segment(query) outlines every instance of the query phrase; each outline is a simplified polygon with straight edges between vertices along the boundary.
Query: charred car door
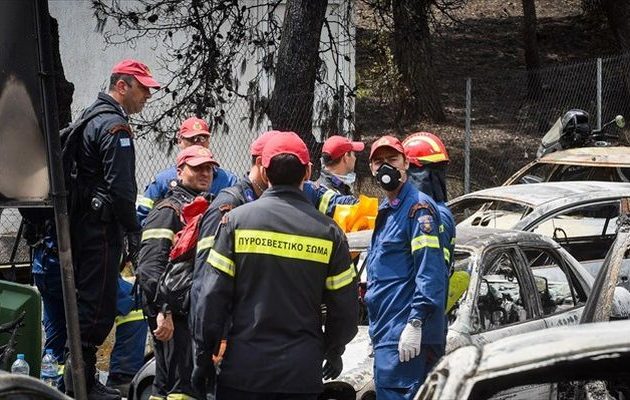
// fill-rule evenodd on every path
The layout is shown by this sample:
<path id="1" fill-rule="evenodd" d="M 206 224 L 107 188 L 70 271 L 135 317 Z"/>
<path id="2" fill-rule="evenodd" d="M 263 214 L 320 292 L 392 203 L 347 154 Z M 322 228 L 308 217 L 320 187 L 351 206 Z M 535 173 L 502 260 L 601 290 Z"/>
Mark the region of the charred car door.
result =
<path id="1" fill-rule="evenodd" d="M 516 334 L 545 328 L 545 324 L 541 317 L 530 272 L 515 246 L 495 247 L 488 250 L 482 256 L 479 280 L 473 307 L 473 315 L 471 319 L 473 326 L 472 342 L 480 344 L 494 341 L 500 338 Z"/>

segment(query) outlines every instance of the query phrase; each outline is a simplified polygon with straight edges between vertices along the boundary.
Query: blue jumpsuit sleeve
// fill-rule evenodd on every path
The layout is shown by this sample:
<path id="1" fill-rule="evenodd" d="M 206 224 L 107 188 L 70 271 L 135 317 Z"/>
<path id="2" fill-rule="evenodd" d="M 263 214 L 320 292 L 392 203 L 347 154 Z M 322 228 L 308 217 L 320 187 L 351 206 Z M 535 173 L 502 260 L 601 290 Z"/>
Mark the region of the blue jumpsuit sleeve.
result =
<path id="1" fill-rule="evenodd" d="M 102 132 L 99 139 L 100 154 L 103 167 L 103 177 L 112 201 L 111 207 L 118 220 L 127 232 L 135 232 L 141 230 L 135 211 L 135 204 L 137 193 L 137 187 L 135 177 L 135 152 L 133 140 L 127 125 L 121 124 Z"/>
<path id="2" fill-rule="evenodd" d="M 418 208 L 411 220 L 411 248 L 415 272 L 415 288 L 412 300 L 409 320 L 414 319 L 426 320 L 435 313 L 444 314 L 444 304 L 448 282 L 446 280 L 447 276 L 443 250 L 440 245 L 439 232 L 440 218 L 434 207 L 429 205 L 430 208 Z"/>
<path id="3" fill-rule="evenodd" d="M 358 199 L 354 196 L 350 195 L 342 195 L 330 189 L 323 185 L 310 181 L 306 181 L 303 187 L 303 191 L 308 200 L 322 213 L 332 218 L 334 215 L 336 205 L 343 204 L 350 205 L 358 203 Z"/>
<path id="4" fill-rule="evenodd" d="M 146 217 L 153 208 L 156 201 L 165 197 L 168 191 L 169 183 L 165 174 L 159 173 L 155 178 L 145 189 L 144 193 L 138 200 L 136 210 L 137 217 L 141 226 L 144 226 Z"/>

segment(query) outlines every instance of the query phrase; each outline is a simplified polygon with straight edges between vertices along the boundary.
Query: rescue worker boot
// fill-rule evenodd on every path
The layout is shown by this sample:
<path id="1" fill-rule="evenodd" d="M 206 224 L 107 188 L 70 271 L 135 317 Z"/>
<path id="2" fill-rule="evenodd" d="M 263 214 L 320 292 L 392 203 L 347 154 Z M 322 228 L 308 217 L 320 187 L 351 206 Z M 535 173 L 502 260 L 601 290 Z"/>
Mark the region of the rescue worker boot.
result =
<path id="1" fill-rule="evenodd" d="M 105 386 L 97 379 L 91 389 L 88 393 L 88 400 L 121 400 L 121 394 L 119 390 Z"/>

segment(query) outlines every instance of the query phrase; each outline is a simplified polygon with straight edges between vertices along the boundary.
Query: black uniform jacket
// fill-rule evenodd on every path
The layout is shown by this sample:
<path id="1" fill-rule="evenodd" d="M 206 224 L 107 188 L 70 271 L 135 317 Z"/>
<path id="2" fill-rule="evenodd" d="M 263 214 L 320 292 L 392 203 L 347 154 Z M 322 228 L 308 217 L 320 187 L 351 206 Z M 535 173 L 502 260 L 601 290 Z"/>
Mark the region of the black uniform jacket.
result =
<path id="1" fill-rule="evenodd" d="M 128 119 L 122 107 L 110 96 L 104 93 L 99 93 L 96 101 L 89 108 L 84 111 L 84 115 L 99 106 L 106 105 L 111 106 L 113 113 L 105 113 L 98 115 L 88 122 L 83 132 L 82 139 L 79 145 L 77 164 L 77 179 L 79 187 L 81 208 L 86 209 L 90 206 L 91 198 L 96 197 L 103 202 L 104 212 L 109 217 L 118 221 L 127 232 L 138 232 L 140 228 L 135 211 L 135 204 L 137 193 L 137 187 L 135 177 L 135 153 L 132 133 L 128 123 Z"/>
<path id="2" fill-rule="evenodd" d="M 357 333 L 358 301 L 355 268 L 352 264 L 345 236 L 333 220 L 317 211 L 297 187 L 276 186 L 266 190 L 259 200 L 241 206 L 227 213 L 222 221 L 205 264 L 192 286 L 198 286 L 198 298 L 191 316 L 194 321 L 193 336 L 200 353 L 210 354 L 222 336 L 225 323 L 231 318 L 231 327 L 227 335 L 228 347 L 219 378 L 220 384 L 244 391 L 286 393 L 316 393 L 321 391 L 322 363 L 325 352 L 343 348 Z M 323 303 L 327 311 L 324 330 L 321 309 Z"/>
<path id="3" fill-rule="evenodd" d="M 147 313 L 151 316 L 155 316 L 159 311 L 168 309 L 168 305 L 164 304 L 156 298 L 157 284 L 160 277 L 166 268 L 175 235 L 185 226 L 180 218 L 181 210 L 184 205 L 191 202 L 198 194 L 178 184 L 168 194 L 148 215 L 142 233 L 142 238 L 136 275 L 143 294 L 143 300 Z"/>

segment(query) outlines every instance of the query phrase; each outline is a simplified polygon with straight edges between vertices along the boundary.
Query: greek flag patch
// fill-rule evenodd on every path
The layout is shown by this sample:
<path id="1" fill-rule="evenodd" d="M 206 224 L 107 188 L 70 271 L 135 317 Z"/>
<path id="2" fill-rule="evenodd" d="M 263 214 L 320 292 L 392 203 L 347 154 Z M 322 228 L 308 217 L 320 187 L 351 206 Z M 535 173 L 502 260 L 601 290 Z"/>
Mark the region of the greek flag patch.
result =
<path id="1" fill-rule="evenodd" d="M 129 147 L 131 145 L 130 138 L 121 138 L 120 141 L 120 146 L 123 147 Z"/>

